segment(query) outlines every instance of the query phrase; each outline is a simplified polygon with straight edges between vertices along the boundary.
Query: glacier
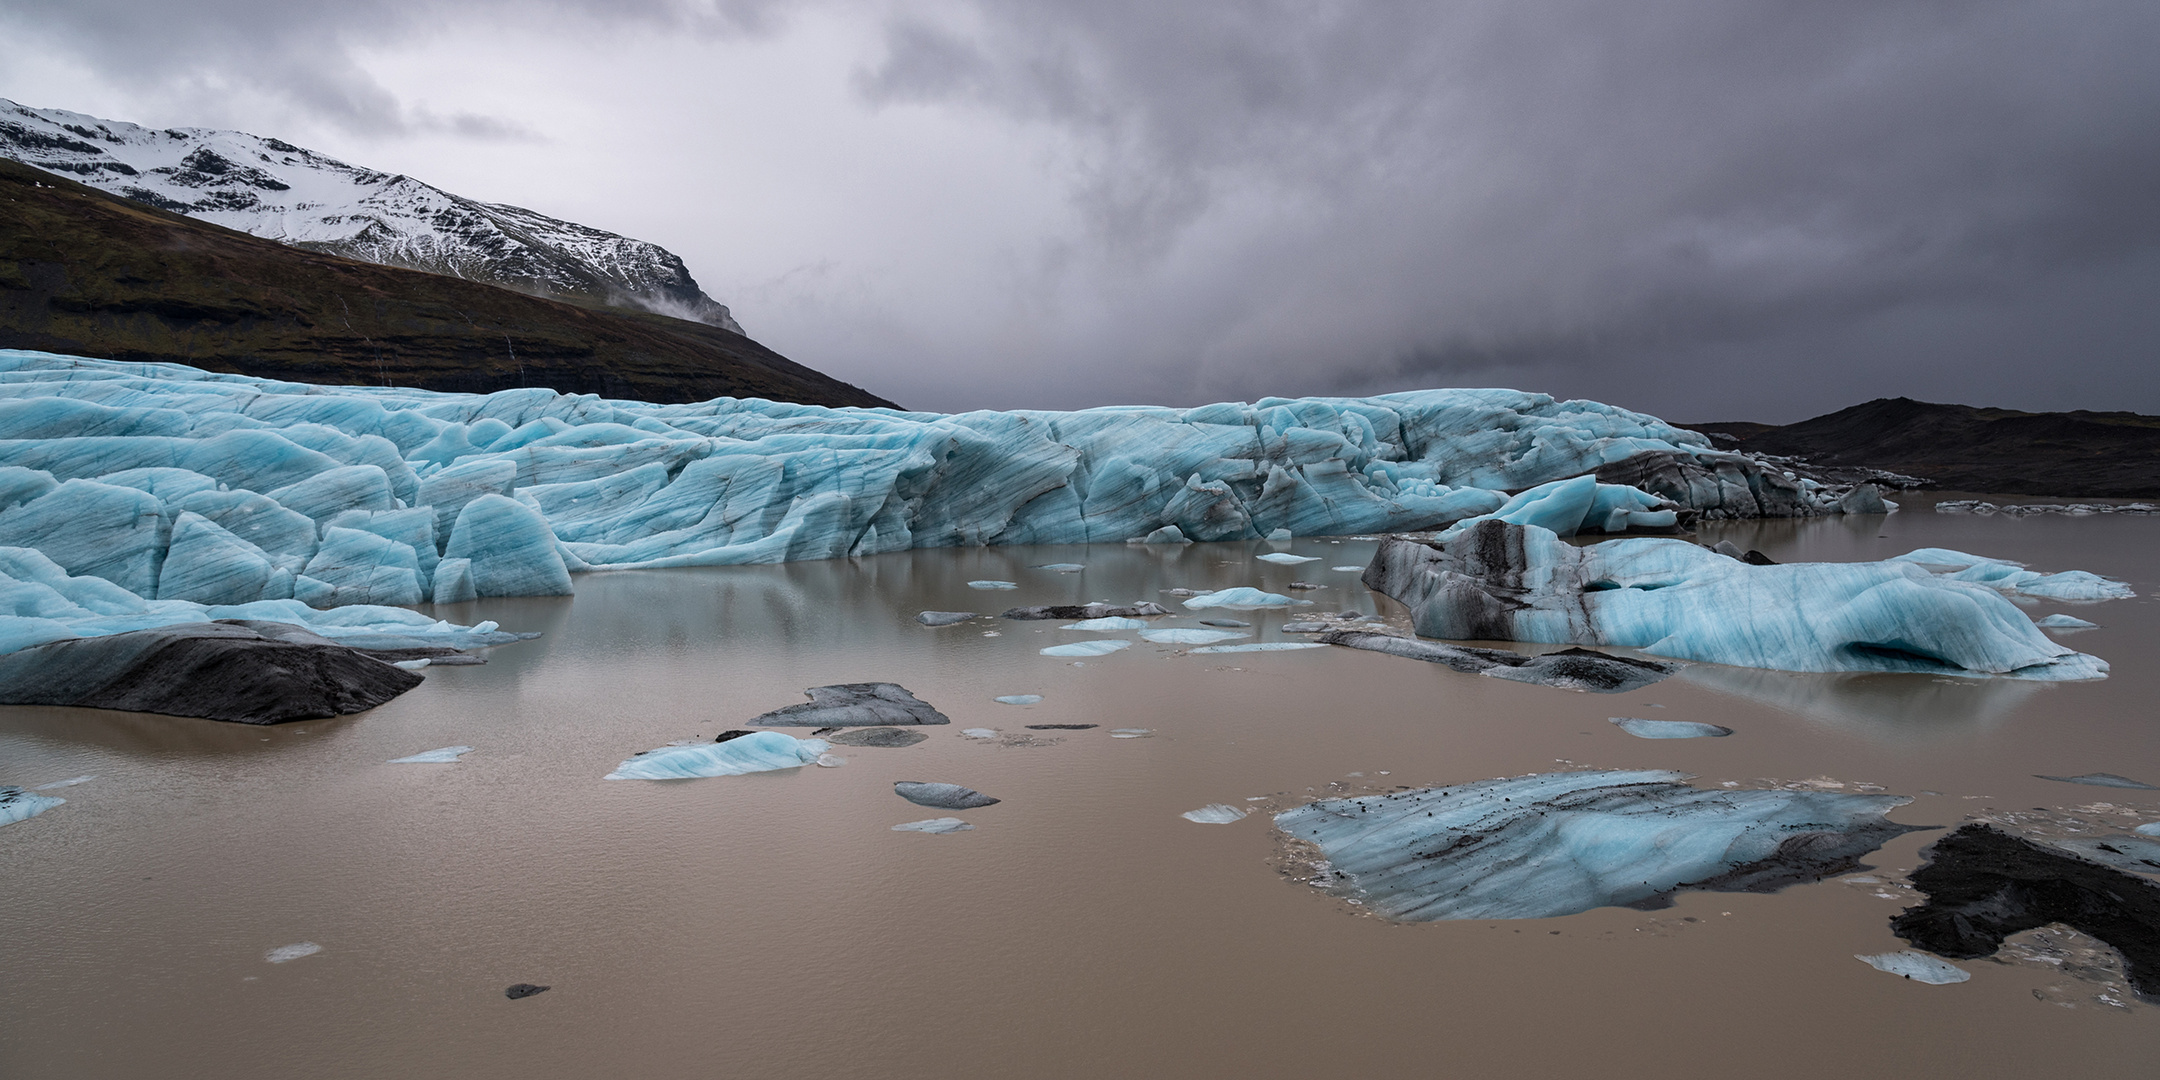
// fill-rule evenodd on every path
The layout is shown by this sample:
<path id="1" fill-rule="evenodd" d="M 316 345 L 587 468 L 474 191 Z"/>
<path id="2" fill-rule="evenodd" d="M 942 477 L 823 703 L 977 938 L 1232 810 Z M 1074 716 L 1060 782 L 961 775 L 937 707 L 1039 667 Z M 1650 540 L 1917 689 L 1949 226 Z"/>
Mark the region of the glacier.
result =
<path id="1" fill-rule="evenodd" d="M 2105 677 L 2107 663 L 2051 641 L 1993 583 L 1931 572 L 1911 558 L 1878 562 L 1753 565 L 1686 541 L 1660 538 L 1619 539 L 1576 548 L 1545 528 L 1490 519 L 1440 544 L 1394 538 L 1384 540 L 1362 581 L 1410 607 L 1415 631 L 1422 636 L 1454 640 L 1497 640 L 1636 648 L 1656 655 L 1755 668 L 1808 672 L 1910 672 L 2064 680 Z"/>
<path id="2" fill-rule="evenodd" d="M 1317 850 L 1315 883 L 1362 902 L 1381 917 L 1400 922 L 1557 917 L 1610 905 L 1662 907 L 1681 889 L 1766 892 L 1859 867 L 1858 858 L 1912 828 L 1886 820 L 1886 812 L 1910 800 L 1897 796 L 1773 790 L 1701 790 L 1688 785 L 1682 773 L 1658 770 L 1550 773 L 1316 802 L 1276 814 L 1275 825 L 1292 839 Z"/>

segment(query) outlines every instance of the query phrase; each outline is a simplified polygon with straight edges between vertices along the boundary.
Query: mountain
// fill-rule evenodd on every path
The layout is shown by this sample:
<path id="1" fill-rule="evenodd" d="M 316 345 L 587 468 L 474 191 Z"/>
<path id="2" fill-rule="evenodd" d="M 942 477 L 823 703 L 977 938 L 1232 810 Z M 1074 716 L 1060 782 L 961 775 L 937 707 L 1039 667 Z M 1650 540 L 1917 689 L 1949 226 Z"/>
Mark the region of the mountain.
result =
<path id="1" fill-rule="evenodd" d="M 365 262 L 287 246 L 100 191 L 51 173 L 0 158 L 0 345 L 127 361 L 178 361 L 217 371 L 311 382 L 484 392 L 528 386 L 672 404 L 728 396 L 822 405 L 890 406 L 884 399 L 788 360 L 740 333 L 645 312 L 562 302 L 465 279 Z"/>
<path id="2" fill-rule="evenodd" d="M 533 294 L 632 307 L 743 333 L 728 309 L 702 292 L 680 258 L 657 245 L 549 217 L 517 206 L 477 202 L 408 178 L 359 167 L 277 140 L 235 131 L 189 128 L 155 130 L 60 110 L 38 110 L 0 99 L 0 154 L 121 196 L 307 250 L 496 284 Z"/>
<path id="3" fill-rule="evenodd" d="M 1777 426 L 1746 422 L 1676 425 L 1710 435 L 1720 447 L 1799 458 L 1814 466 L 1888 470 L 1926 479 L 1945 490 L 2090 498 L 2148 498 L 2160 495 L 2160 417 L 2124 412 L 2033 413 L 1886 397 L 1790 425 Z"/>

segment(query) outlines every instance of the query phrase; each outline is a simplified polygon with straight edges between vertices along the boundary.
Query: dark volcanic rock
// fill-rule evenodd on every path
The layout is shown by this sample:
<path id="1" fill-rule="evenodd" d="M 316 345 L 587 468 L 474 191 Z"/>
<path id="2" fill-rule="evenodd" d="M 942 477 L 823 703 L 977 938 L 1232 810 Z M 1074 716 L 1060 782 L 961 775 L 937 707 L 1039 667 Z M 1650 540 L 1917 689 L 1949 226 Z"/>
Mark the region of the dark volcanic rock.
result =
<path id="1" fill-rule="evenodd" d="M 278 640 L 241 624 L 199 623 L 53 642 L 0 656 L 0 704 L 45 705 L 101 708 L 259 724 L 331 717 L 364 711 L 392 699 L 424 681 L 420 675 L 325 640 Z M 305 630 L 285 624 L 271 624 L 307 635 Z"/>
<path id="2" fill-rule="evenodd" d="M 969 788 L 948 783 L 902 781 L 894 783 L 895 794 L 915 804 L 944 809 L 971 809 L 993 805 L 1002 801 Z"/>
<path id="3" fill-rule="evenodd" d="M 926 741 L 929 737 L 922 732 L 888 727 L 872 727 L 839 732 L 830 737 L 831 742 L 841 745 L 876 748 L 901 748 Z"/>
<path id="4" fill-rule="evenodd" d="M 1152 602 L 1141 602 L 1133 605 L 1111 605 L 1100 603 L 1013 608 L 1002 613 L 1002 618 L 1017 620 L 1036 620 L 1065 619 L 1080 620 L 1109 617 L 1145 617 L 1169 615 L 1170 610 Z"/>
<path id="5" fill-rule="evenodd" d="M 2003 832 L 1983 824 L 1967 824 L 1922 852 L 1930 861 L 1910 876 L 1913 885 L 1928 895 L 1928 903 L 1908 909 L 1891 920 L 1892 931 L 1921 949 L 1956 960 L 1992 956 L 2007 936 L 2057 921 L 2106 942 L 2123 955 L 2130 983 L 2141 996 L 2160 999 L 2160 886 L 2126 873 Z"/>
<path id="6" fill-rule="evenodd" d="M 2160 417 L 2121 412 L 2026 413 L 1897 399 L 1877 400 L 1786 426 L 1738 423 L 1689 425 L 1743 451 L 1796 457 L 1813 467 L 1861 467 L 1922 477 L 1945 489 L 2041 495 L 2140 499 L 2160 494 Z"/>
<path id="7" fill-rule="evenodd" d="M 1611 655 L 1581 648 L 1572 648 L 1533 657 L 1508 651 L 1458 646 L 1365 631 L 1339 630 L 1320 634 L 1320 642 L 1443 664 L 1459 671 L 1567 689 L 1606 693 L 1626 692 L 1656 683 L 1678 671 L 1684 665 Z"/>
<path id="8" fill-rule="evenodd" d="M 806 690 L 811 702 L 786 707 L 763 714 L 749 721 L 750 725 L 765 726 L 833 727 L 950 724 L 949 718 L 899 685 L 890 683 L 859 683 L 814 687 Z"/>
<path id="9" fill-rule="evenodd" d="M 720 732 L 714 739 L 714 743 L 722 743 L 755 734 L 751 731 L 742 729 L 732 729 Z"/>
<path id="10" fill-rule="evenodd" d="M 552 988 L 549 986 L 526 983 L 519 983 L 508 987 L 505 992 L 506 999 L 518 1000 L 536 995 Z"/>
<path id="11" fill-rule="evenodd" d="M 970 612 L 944 611 L 923 611 L 916 617 L 916 621 L 924 626 L 939 627 L 961 623 L 978 617 L 978 613 Z"/>

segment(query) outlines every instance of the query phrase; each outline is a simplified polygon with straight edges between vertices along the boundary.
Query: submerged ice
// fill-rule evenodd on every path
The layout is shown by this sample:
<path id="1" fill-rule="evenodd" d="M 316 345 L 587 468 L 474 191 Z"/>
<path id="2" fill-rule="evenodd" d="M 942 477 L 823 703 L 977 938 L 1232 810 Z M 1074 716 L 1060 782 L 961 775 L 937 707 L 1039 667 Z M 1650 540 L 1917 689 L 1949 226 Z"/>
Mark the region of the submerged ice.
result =
<path id="1" fill-rule="evenodd" d="M 1910 800 L 1895 796 L 1771 790 L 1699 790 L 1686 784 L 1684 774 L 1655 770 L 1554 773 L 1316 802 L 1275 815 L 1276 824 L 1291 838 L 1318 849 L 1325 885 L 1394 921 L 1555 917 L 1610 905 L 1659 907 L 1680 889 L 1764 892 L 1859 867 L 1858 858 L 1910 828 L 1888 821 L 1884 814 Z"/>

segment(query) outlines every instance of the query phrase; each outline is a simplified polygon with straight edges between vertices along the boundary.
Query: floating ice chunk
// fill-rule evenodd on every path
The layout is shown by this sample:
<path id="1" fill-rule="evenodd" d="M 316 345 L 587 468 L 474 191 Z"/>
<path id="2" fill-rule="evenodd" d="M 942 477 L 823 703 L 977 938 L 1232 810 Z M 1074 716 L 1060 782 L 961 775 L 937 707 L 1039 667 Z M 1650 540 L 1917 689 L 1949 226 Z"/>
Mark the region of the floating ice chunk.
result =
<path id="1" fill-rule="evenodd" d="M 929 736 L 919 731 L 890 727 L 872 727 L 843 730 L 828 737 L 831 742 L 842 745 L 878 748 L 901 748 L 926 741 Z"/>
<path id="2" fill-rule="evenodd" d="M 1132 728 L 1111 729 L 1110 734 L 1111 738 L 1124 739 L 1144 738 L 1152 736 L 1154 729 Z"/>
<path id="3" fill-rule="evenodd" d="M 38 785 L 32 790 L 43 791 L 75 786 L 95 780 L 96 775 L 83 775 L 54 782 Z"/>
<path id="4" fill-rule="evenodd" d="M 962 736 L 974 739 L 995 739 L 999 734 L 995 729 L 985 728 L 967 728 L 960 731 Z"/>
<path id="5" fill-rule="evenodd" d="M 1310 562 L 1319 561 L 1318 557 L 1301 556 L 1282 552 L 1272 552 L 1256 556 L 1257 560 L 1282 565 L 1295 565 Z"/>
<path id="6" fill-rule="evenodd" d="M 775 731 L 762 731 L 718 743 L 665 747 L 625 760 L 605 780 L 638 779 L 660 780 L 726 776 L 799 767 L 813 763 L 831 747 L 822 739 L 800 739 Z"/>
<path id="7" fill-rule="evenodd" d="M 1330 569 L 1337 572 L 1361 572 L 1366 568 L 1362 565 L 1341 565 L 1339 566 L 1332 566 Z"/>
<path id="8" fill-rule="evenodd" d="M 962 623 L 978 617 L 976 612 L 943 611 L 922 611 L 916 618 L 917 623 L 930 627 L 940 627 Z"/>
<path id="9" fill-rule="evenodd" d="M 1039 649 L 1040 655 L 1059 657 L 1092 657 L 1105 655 L 1130 647 L 1132 641 L 1114 640 L 1095 640 L 1075 642 Z"/>
<path id="10" fill-rule="evenodd" d="M 1855 860 L 1911 828 L 1891 822 L 1883 814 L 1909 800 L 1896 796 L 1772 790 L 1697 790 L 1678 772 L 1642 770 L 1555 773 L 1317 802 L 1277 814 L 1274 821 L 1288 835 L 1316 846 L 1336 874 L 1327 885 L 1390 920 L 1410 922 L 1471 918 L 1546 918 L 1608 905 L 1661 906 L 1679 889 L 1765 892 L 1862 867 Z"/>
<path id="11" fill-rule="evenodd" d="M 2055 680 L 2103 677 L 2107 664 L 2049 640 L 2012 604 L 1990 588 L 1935 576 L 1908 562 L 1748 565 L 1679 539 L 1623 539 L 1577 548 L 1541 528 L 1488 521 L 1441 547 L 1400 539 L 1383 540 L 1369 580 L 1411 609 L 1416 633 L 1441 640 L 1488 639 L 1634 647 L 1665 656 L 1787 671 L 1872 671 L 1988 675 Z"/>
<path id="12" fill-rule="evenodd" d="M 2065 614 L 2056 613 L 2035 621 L 2035 625 L 2047 629 L 2078 629 L 2097 628 L 2099 624 Z"/>
<path id="13" fill-rule="evenodd" d="M 1150 642 L 1164 644 L 1205 645 L 1250 636 L 1239 631 L 1189 628 L 1163 628 L 1143 631 L 1140 636 Z"/>
<path id="14" fill-rule="evenodd" d="M 825 768 L 835 768 L 844 766 L 848 763 L 846 758 L 828 752 L 818 755 L 814 762 L 817 766 Z"/>
<path id="15" fill-rule="evenodd" d="M 2160 787 L 2110 773 L 2091 773 L 2074 776 L 2064 776 L 2033 774 L 2038 778 L 2053 781 L 2124 789 L 2145 790 L 2160 790 Z"/>
<path id="16" fill-rule="evenodd" d="M 265 961 L 275 964 L 288 962 L 323 952 L 323 947 L 313 942 L 301 942 L 277 947 L 267 950 L 264 956 Z"/>
<path id="17" fill-rule="evenodd" d="M 900 781 L 894 784 L 895 794 L 915 804 L 946 809 L 973 809 L 997 804 L 1001 800 L 960 785 L 934 782 Z"/>
<path id="18" fill-rule="evenodd" d="M 17 786 L 0 786 L 0 826 L 21 821 L 63 804 L 66 800 L 57 797 L 34 795 Z"/>
<path id="19" fill-rule="evenodd" d="M 1221 628 L 1249 628 L 1251 624 L 1241 620 L 1223 618 L 1199 619 L 1200 625 Z"/>
<path id="20" fill-rule="evenodd" d="M 1309 604 L 1309 601 L 1295 600 L 1287 596 L 1265 592 L 1254 587 L 1236 587 L 1229 589 L 1194 596 L 1183 601 L 1183 606 L 1190 609 L 1220 608 L 1249 609 Z"/>
<path id="21" fill-rule="evenodd" d="M 2154 822 L 2137 826 L 2134 831 L 2142 835 L 2151 836 L 2160 836 L 2160 822 Z"/>
<path id="22" fill-rule="evenodd" d="M 1733 729 L 1719 725 L 1695 722 L 1656 720 L 1622 717 L 1612 717 L 1608 721 L 1630 735 L 1645 739 L 1684 739 L 1728 736 L 1733 733 Z"/>
<path id="23" fill-rule="evenodd" d="M 1855 954 L 1855 958 L 1880 971 L 1931 985 L 1945 985 L 1965 982 L 1971 978 L 1971 973 L 1932 956 L 1911 949 L 1897 952 L 1871 955 Z"/>
<path id="24" fill-rule="evenodd" d="M 1062 573 L 1071 573 L 1085 569 L 1085 564 L 1069 563 L 1053 563 L 1040 565 L 1033 568 Z"/>
<path id="25" fill-rule="evenodd" d="M 1119 617 L 1103 617 L 1062 625 L 1057 629 L 1103 632 L 1113 632 L 1146 629 L 1150 624 L 1138 619 Z"/>
<path id="26" fill-rule="evenodd" d="M 1185 812 L 1180 815 L 1184 819 L 1198 823 L 1213 824 L 1228 824 L 1242 819 L 1248 812 L 1241 808 L 1225 804 L 1211 804 L 1199 809 Z"/>
<path id="27" fill-rule="evenodd" d="M 1105 618 L 1128 618 L 1161 616 L 1170 614 L 1169 610 L 1152 602 L 1143 602 L 1127 605 L 1113 605 L 1100 602 L 1092 602 L 1084 605 L 1052 605 L 1012 608 L 1002 613 L 1001 618 L 1016 620 L 1036 620 L 1059 619 L 1091 620 Z"/>
<path id="28" fill-rule="evenodd" d="M 456 763 L 464 755 L 474 751 L 474 747 L 461 745 L 445 747 L 397 759 L 392 759 L 389 763 L 397 764 L 402 763 L 423 764 L 446 763 Z"/>
<path id="29" fill-rule="evenodd" d="M 1036 704 L 1043 700 L 1042 695 L 1026 694 L 994 697 L 993 700 L 998 703 L 1019 706 L 1031 705 Z"/>
<path id="30" fill-rule="evenodd" d="M 977 580 L 967 582 L 968 587 L 980 590 L 1011 590 L 1019 588 L 1017 583 L 1007 581 L 989 580 Z"/>
<path id="31" fill-rule="evenodd" d="M 891 827 L 891 831 L 904 831 L 931 834 L 947 834 L 959 831 L 971 830 L 975 827 L 961 819 L 952 817 L 942 817 L 900 824 Z"/>
<path id="32" fill-rule="evenodd" d="M 1245 653 L 1291 651 L 1324 648 L 1323 644 L 1316 642 L 1265 642 L 1230 645 L 1216 645 L 1204 646 L 1191 649 L 1191 653 Z"/>
<path id="33" fill-rule="evenodd" d="M 749 721 L 752 726 L 835 727 L 899 725 L 934 725 L 951 723 L 949 717 L 895 683 L 858 683 L 813 687 L 806 690 L 811 702 L 788 706 L 762 714 Z"/>

